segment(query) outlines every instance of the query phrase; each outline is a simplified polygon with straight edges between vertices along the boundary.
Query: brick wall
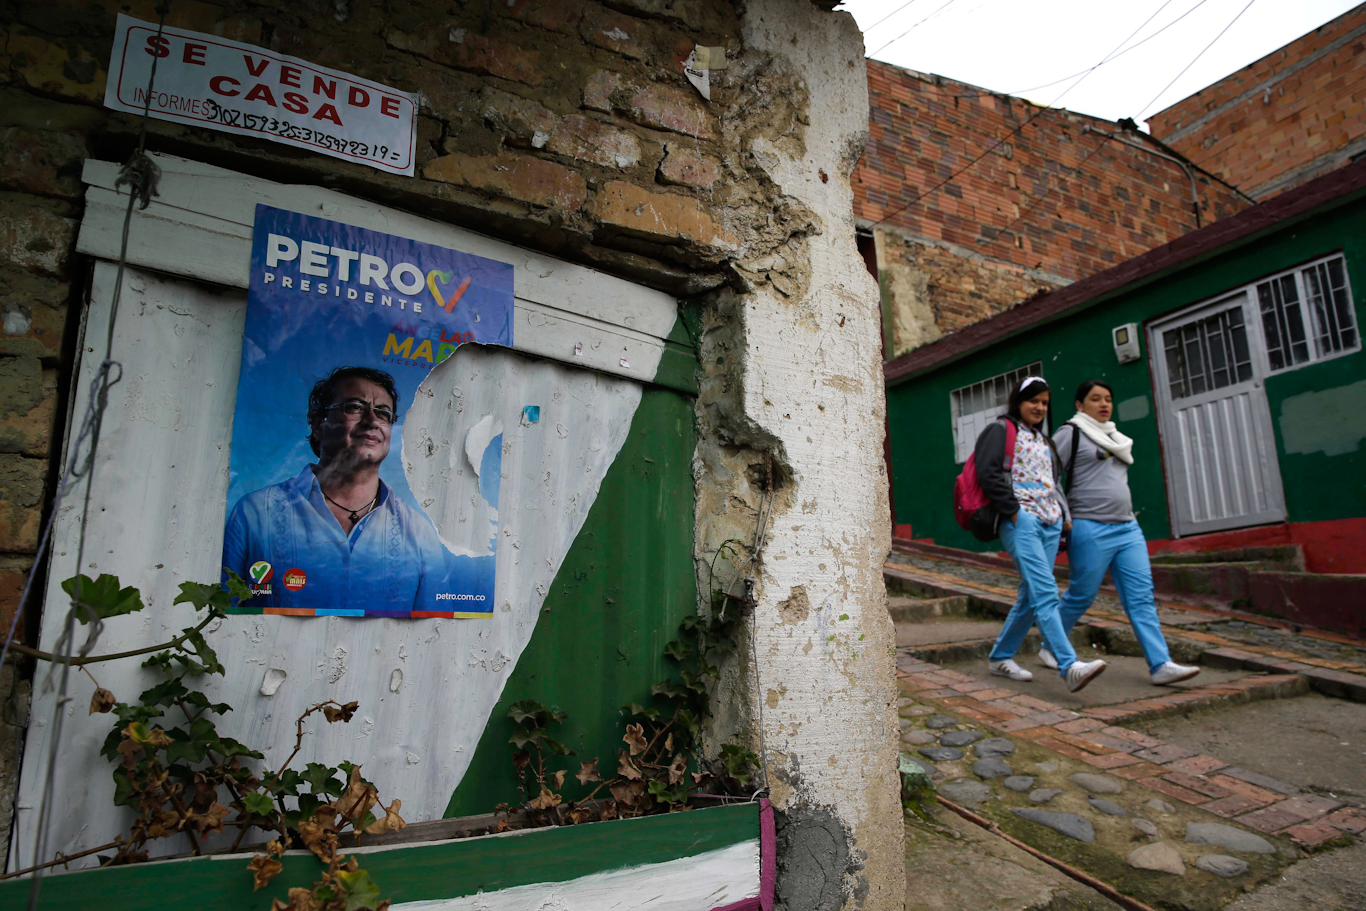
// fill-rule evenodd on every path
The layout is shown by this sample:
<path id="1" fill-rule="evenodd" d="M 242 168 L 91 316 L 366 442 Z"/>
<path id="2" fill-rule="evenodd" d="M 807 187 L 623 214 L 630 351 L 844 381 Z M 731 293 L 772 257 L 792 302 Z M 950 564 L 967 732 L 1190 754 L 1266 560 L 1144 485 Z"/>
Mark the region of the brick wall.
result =
<path id="1" fill-rule="evenodd" d="M 1028 101 L 869 60 L 870 140 L 854 176 L 856 216 L 896 240 L 887 244 L 889 258 L 879 266 L 913 263 L 912 285 L 925 285 L 928 305 L 916 318 L 882 281 L 891 325 L 918 323 L 919 330 L 900 334 L 888 347 L 889 357 L 1017 304 L 1038 291 L 1086 277 L 1196 228 L 1190 179 L 1179 163 L 1159 158 L 1141 137 L 1110 122 L 1060 109 L 1043 111 Z M 1233 189 L 1197 170 L 1195 176 L 1202 224 L 1235 212 L 1248 205 Z M 921 199 L 920 195 L 1009 135 L 1007 142 L 940 189 Z M 1095 131 L 1122 133 L 1127 142 L 1105 141 Z M 1039 113 L 1017 136 L 1008 134 Z"/>
<path id="2" fill-rule="evenodd" d="M 1366 3 L 1155 115 L 1148 122 L 1152 134 L 1258 200 L 1299 185 L 1366 153 L 1366 8 Z"/>

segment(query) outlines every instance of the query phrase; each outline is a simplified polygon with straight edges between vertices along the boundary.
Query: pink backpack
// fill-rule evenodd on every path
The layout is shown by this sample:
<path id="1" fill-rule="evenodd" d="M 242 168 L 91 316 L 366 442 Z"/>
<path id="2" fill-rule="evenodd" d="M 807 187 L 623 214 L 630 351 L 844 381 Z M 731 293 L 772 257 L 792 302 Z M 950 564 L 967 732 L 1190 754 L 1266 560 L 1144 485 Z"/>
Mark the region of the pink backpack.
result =
<path id="1" fill-rule="evenodd" d="M 974 453 L 967 460 L 954 485 L 954 509 L 956 519 L 960 527 L 973 532 L 980 540 L 993 540 L 996 523 L 992 522 L 992 537 L 982 538 L 982 534 L 986 533 L 985 523 L 980 522 L 974 527 L 973 516 L 991 504 L 978 479 Z M 1005 418 L 1006 434 L 1004 469 L 1008 474 L 1012 469 L 1017 430 L 1015 423 Z"/>

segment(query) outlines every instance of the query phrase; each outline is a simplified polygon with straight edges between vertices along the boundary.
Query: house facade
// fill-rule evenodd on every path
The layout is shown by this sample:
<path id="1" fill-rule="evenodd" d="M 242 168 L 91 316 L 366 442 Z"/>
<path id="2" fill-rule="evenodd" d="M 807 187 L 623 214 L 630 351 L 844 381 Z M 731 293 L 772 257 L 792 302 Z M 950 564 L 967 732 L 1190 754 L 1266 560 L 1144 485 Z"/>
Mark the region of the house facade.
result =
<path id="1" fill-rule="evenodd" d="M 469 846 L 369 845 L 377 880 L 404 883 L 393 902 L 486 900 L 601 907 L 606 893 L 655 907 L 901 908 L 904 892 L 891 627 L 880 568 L 890 541 L 882 477 L 880 307 L 853 240 L 850 178 L 868 122 L 862 40 L 850 17 L 806 0 L 569 2 L 284 8 L 170 1 L 169 5 L 19 5 L 0 14 L 6 44 L 0 88 L 0 266 L 4 279 L 0 372 L 10 404 L 1 418 L 0 551 L 8 645 L 0 796 L 10 873 L 72 857 L 45 885 L 56 906 L 159 884 L 182 908 L 270 901 L 317 873 L 308 854 L 285 854 L 281 879 L 254 894 L 244 857 L 97 871 L 101 853 L 135 818 L 116 798 L 107 699 L 135 704 L 158 680 L 140 660 L 100 662 L 52 687 L 41 654 L 71 647 L 69 578 L 107 574 L 141 593 L 141 617 L 109 616 L 92 647 L 95 657 L 148 648 L 178 634 L 191 607 L 174 601 L 182 583 L 217 581 L 239 505 L 281 501 L 299 478 L 313 507 L 240 525 L 275 549 L 243 560 L 253 595 L 201 631 L 224 667 L 203 685 L 223 735 L 262 752 L 270 769 L 300 740 L 297 764 L 354 762 L 426 841 L 476 833 Z M 600 822 L 603 801 L 639 800 L 638 731 L 686 654 L 679 627 L 698 618 L 739 621 L 703 669 L 712 709 L 697 731 L 698 761 L 656 783 L 677 789 L 729 755 L 749 789 L 690 812 Z M 390 568 L 351 574 L 344 542 L 327 559 L 279 544 L 295 529 L 349 512 L 353 526 L 387 516 L 391 556 L 418 539 L 433 567 L 469 566 L 469 591 L 441 590 L 398 611 L 347 589 L 375 590 Z M 328 450 L 318 428 L 342 414 L 392 428 L 372 502 L 309 487 L 308 464 Z M 560 827 L 497 832 L 494 816 L 546 810 L 560 795 L 526 794 L 519 704 L 550 711 L 559 751 L 538 774 L 598 814 L 568 841 Z M 364 354 L 396 378 L 401 395 L 365 387 L 340 402 L 269 371 L 272 364 L 354 365 L 344 312 L 388 320 Z M 151 854 L 201 854 L 230 844 L 181 833 L 153 843 Z M 330 703 L 350 720 L 295 733 L 302 712 Z M 579 765 L 597 758 L 627 778 L 618 797 Z M 132 159 L 149 198 L 133 201 L 123 164 Z M 239 459 L 273 453 L 268 477 Z M 271 324 L 258 304 L 288 291 Z M 16 879 L 3 899 L 21 901 L 29 879 Z"/>
<path id="2" fill-rule="evenodd" d="M 1360 336 L 1366 268 L 1366 165 L 1356 163 L 1077 283 L 975 325 L 886 364 L 897 536 L 980 551 L 1000 549 L 997 543 L 981 544 L 956 525 L 951 507 L 952 484 L 982 427 L 1003 412 L 1011 382 L 1027 374 L 1042 374 L 1054 388 L 1049 424 L 1054 428 L 1073 414 L 1072 392 L 1082 380 L 1102 379 L 1114 386 L 1117 424 L 1136 442 L 1129 479 L 1138 519 L 1153 553 L 1298 544 L 1309 574 L 1366 574 L 1360 543 L 1366 536 L 1366 491 L 1358 481 L 1366 475 L 1365 357 Z"/>

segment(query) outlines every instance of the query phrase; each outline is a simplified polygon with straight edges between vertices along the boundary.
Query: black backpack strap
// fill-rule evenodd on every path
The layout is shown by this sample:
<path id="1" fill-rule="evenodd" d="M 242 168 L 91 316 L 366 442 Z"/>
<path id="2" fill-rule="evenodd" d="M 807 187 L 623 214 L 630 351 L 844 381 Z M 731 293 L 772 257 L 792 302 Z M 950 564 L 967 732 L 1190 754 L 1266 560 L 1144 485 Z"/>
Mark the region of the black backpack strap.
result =
<path id="1" fill-rule="evenodd" d="M 1070 489 L 1072 485 L 1074 468 L 1078 451 L 1079 439 L 1081 432 L 1077 425 L 1073 424 L 1072 436 L 1070 450 L 1070 455 L 1066 469 L 1066 478 L 1064 488 L 1065 493 L 1070 494 Z"/>

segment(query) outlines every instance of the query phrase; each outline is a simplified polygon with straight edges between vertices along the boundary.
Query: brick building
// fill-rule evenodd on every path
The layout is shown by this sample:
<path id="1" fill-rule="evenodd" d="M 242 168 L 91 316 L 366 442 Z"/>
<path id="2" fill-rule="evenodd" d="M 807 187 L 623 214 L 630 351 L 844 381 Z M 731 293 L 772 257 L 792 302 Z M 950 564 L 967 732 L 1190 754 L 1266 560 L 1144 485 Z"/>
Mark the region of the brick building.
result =
<path id="1" fill-rule="evenodd" d="M 1013 306 L 1033 296 L 1103 270 L 1247 206 L 1249 202 L 1233 188 L 1132 128 L 1062 109 L 1046 109 L 1025 100 L 870 60 L 868 64 L 871 117 L 869 142 L 853 178 L 856 219 L 865 233 L 865 259 L 874 255 L 883 295 L 886 355 L 889 359 Z"/>
<path id="2" fill-rule="evenodd" d="M 1204 168 L 1259 201 L 1296 186 L 1366 154 L 1366 7 L 1365 3 L 1155 115 L 1147 121 L 1151 134 Z"/>
<path id="3" fill-rule="evenodd" d="M 867 123 L 862 40 L 851 17 L 812 0 L 518 0 L 377 4 L 170 0 L 166 27 L 184 30 L 157 76 L 154 112 L 168 115 L 172 68 L 197 66 L 211 43 L 261 80 L 245 97 L 289 99 L 301 67 L 325 66 L 403 95 L 412 113 L 412 176 L 197 122 L 151 118 L 145 142 L 163 171 L 159 197 L 135 211 L 114 178 L 138 145 L 143 118 L 104 106 L 119 14 L 139 19 L 147 44 L 125 43 L 125 60 L 154 58 L 158 3 L 57 0 L 0 7 L 0 624 L 9 627 L 29 573 L 37 579 L 19 626 L 21 646 L 52 649 L 73 606 L 58 583 L 80 573 L 110 573 L 144 593 L 147 613 L 106 623 L 96 654 L 152 647 L 191 610 L 172 603 L 179 582 L 219 578 L 238 374 L 258 205 L 494 260 L 513 274 L 509 345 L 461 347 L 428 375 L 479 357 L 518 377 L 577 376 L 500 412 L 509 460 L 538 445 L 564 459 L 542 470 L 504 468 L 499 557 L 518 570 L 497 569 L 491 619 L 227 616 L 206 633 L 222 654 L 234 709 L 219 730 L 268 750 L 294 741 L 292 699 L 361 700 L 366 730 L 311 738 L 300 760 L 349 758 L 402 803 L 412 826 L 491 811 L 521 788 L 508 746 L 507 699 L 538 699 L 568 711 L 566 742 L 610 756 L 621 746 L 619 705 L 649 701 L 680 619 L 711 611 L 713 570 L 744 592 L 741 654 L 722 664 L 708 750 L 734 740 L 759 753 L 782 842 L 802 857 L 775 874 L 781 907 L 900 909 L 904 884 L 893 652 L 881 567 L 891 541 L 881 462 L 883 405 L 878 298 L 854 246 L 850 181 Z M 10 871 L 34 862 L 49 743 L 58 742 L 49 851 L 86 855 L 125 828 L 101 746 L 111 717 L 84 714 L 91 681 L 70 674 L 78 710 L 58 726 L 57 693 L 33 686 L 32 725 L 25 711 L 35 663 L 10 651 L 0 683 L 0 832 L 16 818 Z M 50 507 L 108 337 L 122 373 L 110 393 L 91 489 Z M 464 380 L 438 397 L 435 421 L 480 420 L 470 400 L 503 385 Z M 131 702 L 152 673 L 122 659 L 98 665 L 100 684 Z M 598 844 L 583 862 L 619 866 L 635 837 Z M 683 63 L 698 48 L 710 55 L 709 96 L 690 81 Z M 438 486 L 470 479 L 457 445 Z M 263 686 L 260 667 L 273 661 L 290 672 L 279 691 Z M 41 528 L 54 515 L 50 561 L 34 565 Z M 350 737 L 343 756 L 313 756 L 328 736 Z M 774 848 L 756 808 L 749 844 Z M 125 212 L 131 212 L 126 271 L 117 271 Z M 124 275 L 116 332 L 111 315 L 117 275 Z M 742 864 L 757 903 L 760 865 Z M 437 433 L 404 453 L 437 452 Z"/>

